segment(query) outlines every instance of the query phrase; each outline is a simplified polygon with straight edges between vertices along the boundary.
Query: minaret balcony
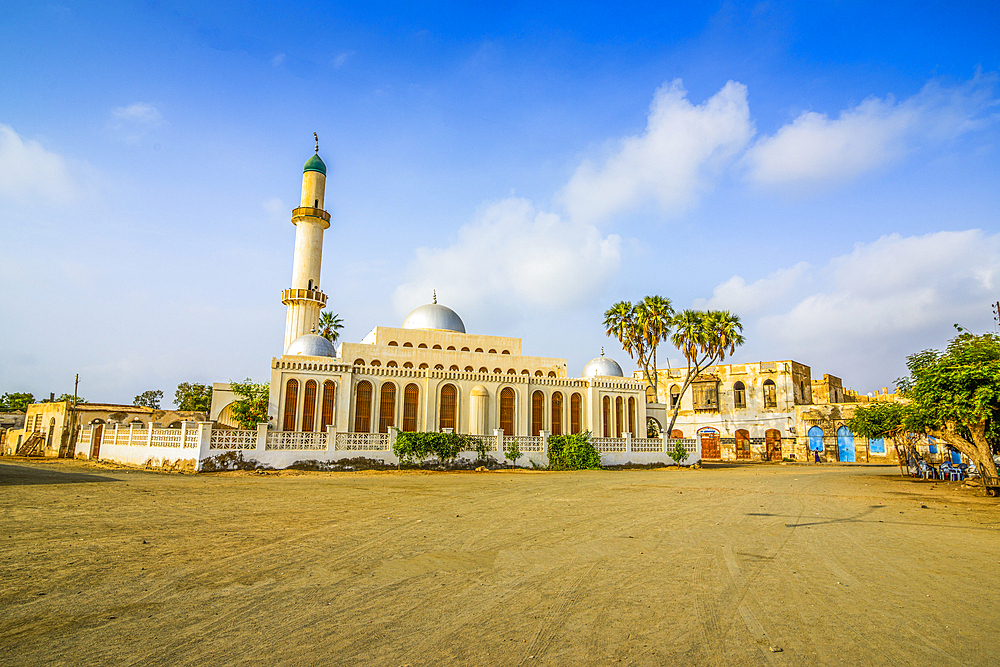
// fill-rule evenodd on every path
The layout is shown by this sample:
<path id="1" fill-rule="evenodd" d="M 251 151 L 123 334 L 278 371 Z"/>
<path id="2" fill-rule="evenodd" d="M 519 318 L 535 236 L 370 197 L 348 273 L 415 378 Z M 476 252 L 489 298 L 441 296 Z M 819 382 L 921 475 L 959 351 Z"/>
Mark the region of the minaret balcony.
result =
<path id="1" fill-rule="evenodd" d="M 309 207 L 299 207 L 292 210 L 292 222 L 296 223 L 301 220 L 306 220 L 310 218 L 317 218 L 325 222 L 324 229 L 330 226 L 331 213 L 319 208 Z"/>
<path id="2" fill-rule="evenodd" d="M 325 307 L 327 300 L 327 295 L 319 290 L 289 288 L 282 291 L 282 303 L 287 306 L 294 302 L 309 301 L 313 301 L 319 304 L 320 306 Z"/>

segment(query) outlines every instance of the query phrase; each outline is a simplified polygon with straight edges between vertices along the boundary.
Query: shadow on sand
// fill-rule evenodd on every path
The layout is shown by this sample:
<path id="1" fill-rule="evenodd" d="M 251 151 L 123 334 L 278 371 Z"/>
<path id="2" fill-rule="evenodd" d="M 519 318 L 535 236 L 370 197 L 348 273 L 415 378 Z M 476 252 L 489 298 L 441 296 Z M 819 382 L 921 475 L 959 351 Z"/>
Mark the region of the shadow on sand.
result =
<path id="1" fill-rule="evenodd" d="M 48 484 L 65 484 L 103 482 L 116 482 L 121 480 L 110 477 L 85 473 L 60 471 L 31 466 L 0 464 L 0 486 Z"/>

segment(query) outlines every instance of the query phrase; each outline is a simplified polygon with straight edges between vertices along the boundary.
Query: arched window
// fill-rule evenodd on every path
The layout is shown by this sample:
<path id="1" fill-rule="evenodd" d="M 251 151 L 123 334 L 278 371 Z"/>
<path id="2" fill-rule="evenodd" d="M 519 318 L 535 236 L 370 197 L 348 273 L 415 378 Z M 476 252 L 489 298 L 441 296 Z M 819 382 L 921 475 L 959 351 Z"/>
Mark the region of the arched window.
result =
<path id="1" fill-rule="evenodd" d="M 570 418 L 570 430 L 573 435 L 581 432 L 581 403 L 582 401 L 580 393 L 574 393 L 571 395 Z"/>
<path id="2" fill-rule="evenodd" d="M 544 425 L 544 394 L 540 391 L 535 391 L 532 395 L 531 436 L 538 436 L 543 429 Z"/>
<path id="3" fill-rule="evenodd" d="M 449 351 L 454 351 L 457 349 L 453 346 L 448 346 L 446 349 Z"/>
<path id="4" fill-rule="evenodd" d="M 414 367 L 413 366 L 412 362 L 404 362 L 403 367 L 405 369 L 411 369 Z"/>
<path id="5" fill-rule="evenodd" d="M 500 427 L 503 431 L 505 435 L 515 435 L 515 429 L 514 425 L 515 417 L 515 393 L 513 388 L 507 387 L 500 392 Z"/>
<path id="6" fill-rule="evenodd" d="M 407 347 L 412 348 L 412 343 L 410 342 L 404 342 L 402 346 L 403 347 Z"/>
<path id="7" fill-rule="evenodd" d="M 408 432 L 417 432 L 417 421 L 419 390 L 418 386 L 413 383 L 409 383 L 404 390 L 402 430 Z"/>
<path id="8" fill-rule="evenodd" d="M 377 360 L 372 360 L 370 364 L 373 367 L 381 367 L 381 363 L 380 361 L 376 359 Z"/>
<path id="9" fill-rule="evenodd" d="M 534 374 L 535 377 L 543 377 L 543 372 L 540 370 L 536 370 Z"/>
<path id="10" fill-rule="evenodd" d="M 475 352 L 478 353 L 482 353 L 484 352 L 483 348 L 476 348 Z"/>
<path id="11" fill-rule="evenodd" d="M 675 384 L 670 387 L 670 409 L 676 408 L 680 400 L 680 387 Z"/>
<path id="12" fill-rule="evenodd" d="M 398 367 L 397 361 L 391 360 L 387 362 L 386 367 L 390 368 L 394 368 Z"/>
<path id="13" fill-rule="evenodd" d="M 487 373 L 489 372 L 487 367 L 480 367 L 478 372 L 481 373 Z"/>
<path id="14" fill-rule="evenodd" d="M 742 381 L 738 381 L 733 385 L 734 399 L 734 404 L 735 408 L 746 408 L 746 397 L 745 386 Z"/>
<path id="15" fill-rule="evenodd" d="M 388 346 L 398 346 L 398 343 L 395 341 L 389 341 Z"/>
<path id="16" fill-rule="evenodd" d="M 444 370 L 444 366 L 441 364 L 436 364 L 434 367 L 435 370 Z"/>
<path id="17" fill-rule="evenodd" d="M 364 366 L 365 364 L 364 360 L 360 358 L 355 360 L 353 365 L 358 366 Z"/>
<path id="18" fill-rule="evenodd" d="M 501 354 L 508 355 L 510 354 L 509 350 L 503 350 L 501 353 Z"/>
<path id="19" fill-rule="evenodd" d="M 372 385 L 367 381 L 363 380 L 356 385 L 355 394 L 355 426 L 354 431 L 360 433 L 366 433 L 370 432 L 372 393 Z"/>
<path id="20" fill-rule="evenodd" d="M 634 437 L 636 437 L 635 424 L 635 417 L 636 405 L 634 397 L 629 397 L 628 400 L 627 418 L 628 424 L 628 432 Z"/>
<path id="21" fill-rule="evenodd" d="M 549 377 L 555 378 L 557 375 L 555 371 L 549 371 L 547 375 Z"/>
<path id="22" fill-rule="evenodd" d="M 305 385 L 302 427 L 301 431 L 313 431 L 315 419 L 315 413 L 317 393 L 317 383 L 313 380 L 308 380 Z"/>
<path id="23" fill-rule="evenodd" d="M 395 410 L 396 388 L 392 382 L 385 382 L 381 387 L 379 418 L 379 433 L 388 433 L 389 428 L 395 425 Z"/>
<path id="24" fill-rule="evenodd" d="M 487 352 L 491 354 L 495 354 L 498 352 L 494 349 L 491 349 Z"/>
<path id="25" fill-rule="evenodd" d="M 457 390 L 454 384 L 446 384 L 441 388 L 440 401 L 439 424 L 439 431 L 448 428 L 455 430 L 456 426 Z"/>
<path id="26" fill-rule="evenodd" d="M 323 383 L 322 403 L 320 425 L 320 430 L 325 431 L 329 425 L 333 423 L 334 404 L 335 396 L 335 385 L 332 381 L 328 380 Z"/>
<path id="27" fill-rule="evenodd" d="M 615 422 L 615 437 L 621 438 L 623 431 L 623 397 L 617 396 L 615 402 L 616 417 Z"/>
<path id="28" fill-rule="evenodd" d="M 602 437 L 611 437 L 611 420 L 612 416 L 611 411 L 611 402 L 610 397 L 605 396 L 602 401 Z"/>
<path id="29" fill-rule="evenodd" d="M 428 346 L 424 343 L 419 343 L 417 347 L 419 348 L 417 349 L 426 349 L 427 347 Z"/>
<path id="30" fill-rule="evenodd" d="M 675 429 L 671 431 L 670 437 L 673 438 L 684 438 L 684 435 L 682 430 L 678 429 Z"/>
<path id="31" fill-rule="evenodd" d="M 769 379 L 764 381 L 763 385 L 764 405 L 765 408 L 777 408 L 776 391 L 775 383 Z"/>
<path id="32" fill-rule="evenodd" d="M 294 431 L 296 419 L 298 391 L 298 381 L 294 379 L 289 379 L 286 384 L 284 417 L 282 430 L 287 431 Z"/>
<path id="33" fill-rule="evenodd" d="M 428 364 L 424 363 L 421 363 L 418 367 L 418 369 L 423 370 L 425 370 L 429 368 Z"/>
<path id="34" fill-rule="evenodd" d="M 521 372 L 522 375 L 530 375 L 530 374 L 529 370 L 525 369 L 524 368 Z"/>
<path id="35" fill-rule="evenodd" d="M 466 347 L 462 347 L 461 350 L 461 351 L 466 352 L 470 352 L 470 348 Z"/>
<path id="36" fill-rule="evenodd" d="M 459 366 L 452 364 L 449 368 L 450 371 L 460 371 Z"/>
<path id="37" fill-rule="evenodd" d="M 495 368 L 494 370 L 493 368 L 493 373 L 497 374 L 501 374 L 502 372 L 503 371 L 499 368 Z"/>
<path id="38" fill-rule="evenodd" d="M 467 366 L 464 368 L 464 372 L 474 372 L 474 368 L 471 366 Z"/>
<path id="39" fill-rule="evenodd" d="M 436 350 L 440 350 L 442 349 L 441 345 L 437 344 L 433 345 L 432 349 Z"/>
<path id="40" fill-rule="evenodd" d="M 511 368 L 512 369 L 508 369 L 507 374 L 512 375 L 516 375 L 516 370 Z"/>
<path id="41" fill-rule="evenodd" d="M 557 391 L 551 395 L 551 431 L 552 435 L 562 435 L 562 429 L 563 395 Z"/>
<path id="42" fill-rule="evenodd" d="M 656 396 L 654 388 L 651 386 L 647 386 L 645 391 L 646 401 L 647 404 L 652 403 L 656 403 Z"/>

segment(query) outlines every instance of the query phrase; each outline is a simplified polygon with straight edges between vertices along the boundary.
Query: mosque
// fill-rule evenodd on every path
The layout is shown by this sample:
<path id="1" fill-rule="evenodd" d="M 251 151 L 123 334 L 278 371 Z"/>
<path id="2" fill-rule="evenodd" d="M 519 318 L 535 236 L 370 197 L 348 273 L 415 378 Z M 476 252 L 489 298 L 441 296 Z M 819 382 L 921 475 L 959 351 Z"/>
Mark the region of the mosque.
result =
<path id="1" fill-rule="evenodd" d="M 283 355 L 272 358 L 270 381 L 271 429 L 281 432 L 389 433 L 394 427 L 404 431 L 451 431 L 473 435 L 538 436 L 589 432 L 607 438 L 646 438 L 645 382 L 625 375 L 618 363 L 602 354 L 585 365 L 579 377 L 569 377 L 566 359 L 524 355 L 520 338 L 467 333 L 461 316 L 436 300 L 415 308 L 398 327 L 377 326 L 358 343 L 343 342 L 338 350 L 315 331 L 328 298 L 320 286 L 324 230 L 330 227 L 330 214 L 324 209 L 326 166 L 317 151 L 304 165 L 300 206 L 292 211 L 292 222 L 296 227 L 291 286 L 280 294 L 287 311 Z M 222 424 L 232 423 L 228 406 L 235 397 L 225 384 L 215 384 L 211 417 Z"/>

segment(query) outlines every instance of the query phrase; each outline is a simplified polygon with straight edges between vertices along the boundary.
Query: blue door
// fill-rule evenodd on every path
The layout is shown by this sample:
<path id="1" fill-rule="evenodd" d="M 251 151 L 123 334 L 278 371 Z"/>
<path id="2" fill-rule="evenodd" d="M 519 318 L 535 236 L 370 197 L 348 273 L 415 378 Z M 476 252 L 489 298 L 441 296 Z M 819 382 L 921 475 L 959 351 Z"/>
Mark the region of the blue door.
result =
<path id="1" fill-rule="evenodd" d="M 869 440 L 869 450 L 871 454 L 884 455 L 886 452 L 884 438 L 873 438 Z"/>
<path id="2" fill-rule="evenodd" d="M 808 431 L 810 450 L 814 452 L 821 452 L 824 448 L 823 444 L 824 432 L 819 426 L 813 426 Z"/>
<path id="3" fill-rule="evenodd" d="M 840 462 L 855 462 L 855 458 L 854 437 L 850 430 L 845 426 L 841 426 L 837 431 L 838 452 Z"/>

